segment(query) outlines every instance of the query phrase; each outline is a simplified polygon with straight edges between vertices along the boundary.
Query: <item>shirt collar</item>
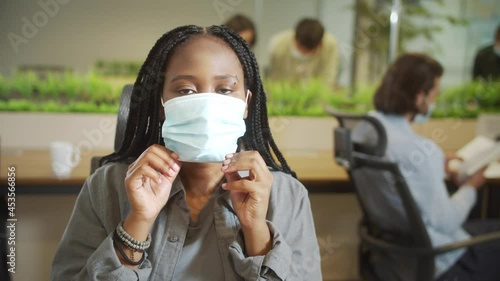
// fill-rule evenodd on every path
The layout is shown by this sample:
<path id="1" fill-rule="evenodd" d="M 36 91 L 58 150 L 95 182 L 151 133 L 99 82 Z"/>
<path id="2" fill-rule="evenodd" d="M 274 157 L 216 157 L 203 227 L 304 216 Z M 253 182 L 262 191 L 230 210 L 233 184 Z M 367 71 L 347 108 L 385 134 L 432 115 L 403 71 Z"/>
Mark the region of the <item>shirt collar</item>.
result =
<path id="1" fill-rule="evenodd" d="M 411 126 L 411 124 L 408 120 L 404 115 L 391 114 L 387 114 L 379 111 L 372 111 L 368 114 L 375 117 L 382 121 L 382 123 L 387 123 L 395 125 L 400 127 L 408 131 L 413 132 L 413 130 Z"/>
<path id="2" fill-rule="evenodd" d="M 169 200 L 178 193 L 181 192 L 185 195 L 185 189 L 183 185 L 179 175 L 175 178 L 175 179 L 172 185 L 171 191 L 169 196 Z M 213 196 L 218 197 L 222 194 L 226 192 L 227 191 L 223 190 L 221 186 L 224 181 L 225 183 L 225 179 L 223 179 L 218 185 L 215 191 L 214 192 Z"/>

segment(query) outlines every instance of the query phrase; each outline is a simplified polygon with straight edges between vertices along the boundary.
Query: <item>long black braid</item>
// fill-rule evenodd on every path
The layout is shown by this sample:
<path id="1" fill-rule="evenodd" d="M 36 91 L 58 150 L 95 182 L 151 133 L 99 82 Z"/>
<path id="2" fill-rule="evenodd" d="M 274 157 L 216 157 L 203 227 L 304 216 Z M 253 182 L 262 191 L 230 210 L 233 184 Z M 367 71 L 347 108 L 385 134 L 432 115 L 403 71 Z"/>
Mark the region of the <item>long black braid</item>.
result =
<path id="1" fill-rule="evenodd" d="M 295 176 L 295 174 L 290 168 L 275 142 L 270 131 L 267 112 L 266 97 L 260 76 L 257 62 L 254 55 L 249 46 L 238 34 L 224 26 L 211 26 L 206 28 L 190 25 L 176 28 L 164 34 L 153 46 L 139 72 L 132 91 L 130 110 L 122 146 L 119 150 L 102 158 L 101 163 L 124 161 L 130 159 L 135 159 L 152 144 L 164 144 L 161 134 L 161 126 L 163 121 L 160 114 L 161 106 L 160 98 L 163 89 L 164 75 L 167 63 L 177 47 L 185 43 L 196 36 L 204 35 L 217 37 L 227 43 L 236 54 L 243 68 L 245 85 L 253 94 L 249 106 L 248 115 L 245 120 L 246 126 L 246 133 L 241 139 L 246 150 L 256 150 L 261 154 L 267 165 L 275 170 L 279 170 Z M 279 164 L 275 161 L 272 153 L 276 156 Z"/>

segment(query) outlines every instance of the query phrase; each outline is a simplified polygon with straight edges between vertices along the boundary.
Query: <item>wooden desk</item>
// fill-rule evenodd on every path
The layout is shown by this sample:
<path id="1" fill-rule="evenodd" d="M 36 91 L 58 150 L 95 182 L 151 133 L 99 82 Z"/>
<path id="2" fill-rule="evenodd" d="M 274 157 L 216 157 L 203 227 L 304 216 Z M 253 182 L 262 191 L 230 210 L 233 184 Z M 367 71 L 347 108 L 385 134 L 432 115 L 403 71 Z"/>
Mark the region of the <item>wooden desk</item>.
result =
<path id="1" fill-rule="evenodd" d="M 336 163 L 332 151 L 309 151 L 295 150 L 293 151 L 283 151 L 284 156 L 292 170 L 296 172 L 298 178 L 310 192 L 354 192 L 349 181 L 348 175 L 344 168 Z"/>
<path id="2" fill-rule="evenodd" d="M 100 151 L 82 152 L 80 164 L 73 169 L 70 179 L 59 179 L 53 175 L 51 165 L 49 152 L 46 150 L 19 150 L 12 150 L 2 151 L 1 155 L 0 174 L 0 186 L 4 187 L 6 185 L 7 167 L 12 166 L 16 166 L 16 184 L 18 193 L 78 193 L 85 180 L 89 176 L 90 168 L 90 161 L 92 157 L 106 155 L 112 151 Z M 333 159 L 333 155 L 331 151 L 288 151 L 283 154 L 292 168 L 297 174 L 299 179 L 313 191 L 321 191 L 325 192 L 340 188 L 344 190 L 348 189 L 349 182 L 347 174 L 342 167 L 336 164 Z"/>
<path id="3" fill-rule="evenodd" d="M 16 166 L 16 184 L 18 193 L 78 193 L 80 189 L 90 172 L 90 161 L 92 157 L 106 155 L 112 151 L 98 151 L 82 152 L 80 164 L 72 171 L 71 177 L 67 179 L 59 179 L 53 175 L 50 162 L 50 156 L 48 150 L 9 150 L 1 152 L 0 171 L 0 184 L 3 193 L 7 182 L 6 178 L 8 166 Z M 289 150 L 283 152 L 286 159 L 291 167 L 297 174 L 299 180 L 312 192 L 352 192 L 347 174 L 343 168 L 334 162 L 332 151 L 319 151 Z M 500 179 L 488 179 L 488 185 L 500 186 Z"/>
<path id="4" fill-rule="evenodd" d="M 71 177 L 67 179 L 59 179 L 52 172 L 50 156 L 48 150 L 27 150 L 17 149 L 15 150 L 2 150 L 1 154 L 0 169 L 0 185 L 2 188 L 0 192 L 4 193 L 7 182 L 7 168 L 11 166 L 16 166 L 16 193 L 57 194 L 79 193 L 82 186 L 90 172 L 90 161 L 92 157 L 106 155 L 112 151 L 98 151 L 82 152 L 81 156 L 81 160 L 72 172 Z"/>

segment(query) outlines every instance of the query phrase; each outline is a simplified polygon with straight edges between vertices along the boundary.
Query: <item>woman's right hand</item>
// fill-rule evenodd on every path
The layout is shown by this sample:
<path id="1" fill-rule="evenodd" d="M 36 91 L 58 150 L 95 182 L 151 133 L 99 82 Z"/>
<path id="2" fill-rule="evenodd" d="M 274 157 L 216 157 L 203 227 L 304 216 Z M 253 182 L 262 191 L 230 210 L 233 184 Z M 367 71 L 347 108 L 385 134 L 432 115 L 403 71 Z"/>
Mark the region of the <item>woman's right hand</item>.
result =
<path id="1" fill-rule="evenodd" d="M 467 186 L 471 186 L 477 189 L 479 189 L 484 185 L 486 180 L 485 181 L 484 173 L 487 168 L 487 165 L 479 170 L 474 174 L 467 179 L 464 185 Z"/>
<path id="2" fill-rule="evenodd" d="M 126 175 L 125 182 L 126 190 L 131 208 L 131 210 L 127 219 L 152 225 L 161 210 L 167 203 L 173 183 L 180 170 L 181 164 L 178 160 L 178 156 L 163 146 L 155 144 L 145 150 L 129 167 Z"/>

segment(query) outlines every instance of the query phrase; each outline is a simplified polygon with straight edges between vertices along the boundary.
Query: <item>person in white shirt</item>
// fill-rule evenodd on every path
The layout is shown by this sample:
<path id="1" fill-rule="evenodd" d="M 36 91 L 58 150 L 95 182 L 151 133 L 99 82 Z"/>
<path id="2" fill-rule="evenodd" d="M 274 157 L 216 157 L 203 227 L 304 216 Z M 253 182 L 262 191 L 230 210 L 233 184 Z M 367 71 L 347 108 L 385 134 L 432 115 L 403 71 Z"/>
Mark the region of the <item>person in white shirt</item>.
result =
<path id="1" fill-rule="evenodd" d="M 335 87 L 338 74 L 339 64 L 338 50 L 337 43 L 333 35 L 325 31 L 323 26 L 318 20 L 305 18 L 300 21 L 294 30 L 287 30 L 279 33 L 271 38 L 269 47 L 270 59 L 267 69 L 267 78 L 276 81 L 308 81 L 312 79 L 319 79 L 331 87 Z"/>
<path id="2" fill-rule="evenodd" d="M 471 209 L 476 203 L 477 191 L 485 182 L 482 169 L 462 183 L 456 192 L 449 196 L 445 182 L 447 160 L 441 148 L 434 142 L 414 132 L 411 124 L 425 122 L 430 116 L 439 92 L 441 75 L 443 75 L 443 67 L 435 59 L 423 54 L 412 53 L 400 56 L 388 69 L 374 96 L 374 106 L 377 111 L 370 114 L 380 120 L 386 130 L 388 142 L 386 156 L 398 164 L 413 197 L 421 212 L 422 218 L 433 245 L 437 246 L 466 239 L 473 235 L 500 230 L 500 221 L 466 221 Z M 500 279 L 500 268 L 497 261 L 500 256 L 500 241 L 497 242 L 458 250 L 437 256 L 435 260 L 436 280 L 477 280 L 484 281 Z"/>

